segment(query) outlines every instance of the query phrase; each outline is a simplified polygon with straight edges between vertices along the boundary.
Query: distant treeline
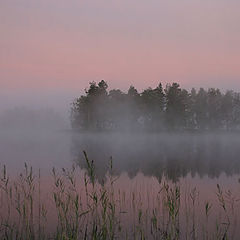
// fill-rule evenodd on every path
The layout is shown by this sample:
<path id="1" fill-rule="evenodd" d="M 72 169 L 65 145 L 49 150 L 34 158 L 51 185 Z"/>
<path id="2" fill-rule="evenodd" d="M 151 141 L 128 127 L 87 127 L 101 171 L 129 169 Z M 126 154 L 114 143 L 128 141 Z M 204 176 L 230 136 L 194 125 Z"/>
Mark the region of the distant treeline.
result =
<path id="1" fill-rule="evenodd" d="M 155 88 L 147 88 L 140 94 L 134 86 L 130 86 L 129 91 L 125 93 L 118 89 L 108 90 L 108 84 L 103 80 L 97 84 L 91 81 L 89 89 L 85 89 L 85 94 L 76 99 L 72 105 L 71 117 L 72 127 L 84 130 L 147 130 L 152 131 L 175 130 L 219 130 L 217 129 L 231 130 L 240 129 L 240 94 L 233 91 L 227 91 L 223 94 L 219 89 L 211 88 L 207 90 L 201 88 L 197 91 L 193 88 L 190 93 L 186 89 L 181 89 L 178 83 L 167 84 L 164 90 L 161 83 Z"/>

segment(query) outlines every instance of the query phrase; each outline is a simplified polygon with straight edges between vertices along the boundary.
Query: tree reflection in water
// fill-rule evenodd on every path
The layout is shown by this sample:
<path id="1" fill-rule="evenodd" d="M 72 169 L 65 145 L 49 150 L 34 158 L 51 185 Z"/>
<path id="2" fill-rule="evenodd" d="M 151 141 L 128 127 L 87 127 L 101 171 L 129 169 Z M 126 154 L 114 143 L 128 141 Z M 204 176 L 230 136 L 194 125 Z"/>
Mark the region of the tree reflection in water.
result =
<path id="1" fill-rule="evenodd" d="M 201 177 L 206 176 L 213 178 L 218 178 L 222 172 L 229 176 L 240 173 L 240 158 L 239 138 L 238 134 L 221 133 L 213 134 L 159 134 L 118 134 L 92 133 L 90 134 L 77 134 L 73 135 L 72 140 L 71 150 L 74 161 L 83 168 L 86 168 L 82 150 L 86 150 L 90 158 L 94 160 L 96 167 L 96 174 L 99 179 L 103 179 L 107 171 L 107 164 L 110 158 L 113 157 L 113 162 L 115 174 L 119 175 L 123 172 L 127 172 L 130 177 L 136 176 L 138 172 L 142 172 L 146 176 L 155 176 L 160 182 L 163 176 L 175 182 L 181 177 L 185 177 L 190 173 L 193 177 L 197 174 Z"/>

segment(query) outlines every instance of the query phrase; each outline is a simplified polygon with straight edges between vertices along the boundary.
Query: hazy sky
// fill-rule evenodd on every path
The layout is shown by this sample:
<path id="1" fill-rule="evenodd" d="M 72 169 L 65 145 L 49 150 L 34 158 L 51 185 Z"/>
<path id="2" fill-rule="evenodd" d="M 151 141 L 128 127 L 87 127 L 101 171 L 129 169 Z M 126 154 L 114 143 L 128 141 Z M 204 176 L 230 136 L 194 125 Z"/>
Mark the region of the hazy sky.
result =
<path id="1" fill-rule="evenodd" d="M 121 88 L 126 90 L 132 83 L 141 91 L 144 87 L 155 86 L 159 81 L 168 82 L 177 81 L 185 88 L 204 86 L 240 90 L 240 0 L 234 0 L 84 0 L 0 0 L 0 81 L 1 91 L 16 93 L 37 91 L 40 96 L 42 91 L 49 92 L 53 91 L 62 93 L 66 91 L 75 93 L 87 86 L 89 81 L 105 79 L 112 88 Z"/>

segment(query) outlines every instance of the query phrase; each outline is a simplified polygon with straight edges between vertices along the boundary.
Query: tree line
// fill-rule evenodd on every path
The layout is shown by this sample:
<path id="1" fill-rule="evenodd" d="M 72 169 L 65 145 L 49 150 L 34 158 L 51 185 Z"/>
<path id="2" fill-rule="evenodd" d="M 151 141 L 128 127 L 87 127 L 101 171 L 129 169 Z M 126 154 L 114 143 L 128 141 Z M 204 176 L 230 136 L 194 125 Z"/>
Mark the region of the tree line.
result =
<path id="1" fill-rule="evenodd" d="M 90 82 L 89 88 L 85 90 L 85 95 L 82 95 L 72 103 L 71 114 L 71 121 L 73 129 L 92 130 L 144 130 L 153 131 L 176 130 L 235 130 L 240 128 L 240 93 L 228 90 L 223 94 L 219 89 L 211 88 L 207 90 L 201 87 L 198 91 L 193 88 L 190 92 L 185 89 L 182 89 L 178 83 L 167 84 L 164 89 L 161 83 L 155 88 L 148 88 L 139 93 L 135 87 L 131 85 L 126 94 L 118 89 L 113 89 L 108 92 L 108 84 L 103 80 L 98 83 L 94 82 Z"/>

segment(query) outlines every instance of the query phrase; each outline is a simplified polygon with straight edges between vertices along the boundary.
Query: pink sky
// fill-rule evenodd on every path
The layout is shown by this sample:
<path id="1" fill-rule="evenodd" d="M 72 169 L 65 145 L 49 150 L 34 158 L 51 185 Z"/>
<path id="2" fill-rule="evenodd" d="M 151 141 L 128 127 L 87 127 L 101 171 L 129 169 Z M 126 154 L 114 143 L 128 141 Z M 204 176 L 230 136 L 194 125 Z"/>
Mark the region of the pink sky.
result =
<path id="1" fill-rule="evenodd" d="M 133 83 L 140 91 L 149 86 L 155 86 L 160 80 L 164 83 L 176 81 L 186 88 L 203 86 L 207 88 L 211 86 L 226 89 L 240 90 L 240 32 L 239 28 L 240 18 L 240 1 L 236 0 L 136 0 L 108 0 L 104 1 L 94 0 L 81 1 L 77 0 L 43 0 L 39 1 L 29 0 L 9 0 L 0 2 L 0 81 L 1 89 L 19 91 L 31 89 L 69 91 L 81 90 L 87 86 L 89 81 L 105 79 L 112 89 L 116 87 L 125 90 Z"/>

